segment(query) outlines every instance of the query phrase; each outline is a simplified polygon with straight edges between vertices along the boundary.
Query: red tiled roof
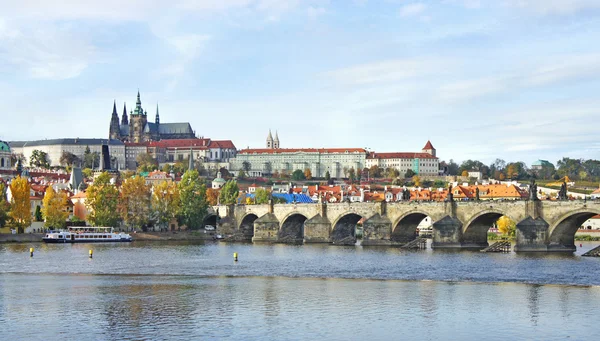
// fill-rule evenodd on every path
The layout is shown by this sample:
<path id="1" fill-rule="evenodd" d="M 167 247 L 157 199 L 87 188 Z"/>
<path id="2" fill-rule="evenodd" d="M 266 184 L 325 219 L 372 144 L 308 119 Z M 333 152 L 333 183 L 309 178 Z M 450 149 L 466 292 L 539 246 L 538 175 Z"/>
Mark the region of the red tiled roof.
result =
<path id="1" fill-rule="evenodd" d="M 347 153 L 366 153 L 367 151 L 362 148 L 319 148 L 321 149 L 313 148 L 289 148 L 287 149 L 249 149 L 241 150 L 238 154 L 272 154 L 295 153 Z"/>
<path id="2" fill-rule="evenodd" d="M 435 149 L 429 140 L 428 140 L 424 148 L 422 149 L 424 150 Z"/>
<path id="3" fill-rule="evenodd" d="M 220 141 L 211 140 L 209 144 L 209 148 L 217 148 L 230 149 L 234 149 L 236 148 L 232 141 L 230 140 L 218 140 Z"/>
<path id="4" fill-rule="evenodd" d="M 137 146 L 142 147 L 147 147 L 148 143 L 148 142 L 137 143 L 131 142 L 126 142 L 124 143 L 126 147 L 133 147 Z"/>
<path id="5" fill-rule="evenodd" d="M 210 139 L 199 139 L 195 138 L 193 139 L 167 139 L 159 141 L 153 141 L 148 143 L 149 147 L 175 148 L 180 148 L 201 147 L 205 148 L 211 143 Z"/>
<path id="6" fill-rule="evenodd" d="M 416 158 L 425 159 L 439 159 L 427 153 L 402 152 L 379 153 L 371 152 L 368 157 L 370 159 L 412 159 Z"/>

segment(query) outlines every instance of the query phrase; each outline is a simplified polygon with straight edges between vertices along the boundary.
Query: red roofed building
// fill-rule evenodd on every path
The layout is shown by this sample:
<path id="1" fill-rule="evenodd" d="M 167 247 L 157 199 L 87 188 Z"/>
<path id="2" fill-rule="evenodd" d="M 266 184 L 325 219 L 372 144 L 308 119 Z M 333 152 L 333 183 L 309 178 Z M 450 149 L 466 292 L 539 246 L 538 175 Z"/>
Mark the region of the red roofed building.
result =
<path id="1" fill-rule="evenodd" d="M 418 175 L 427 176 L 434 176 L 439 175 L 439 160 L 436 155 L 436 150 L 429 140 L 420 152 L 400 152 L 380 153 L 370 152 L 366 159 L 366 167 L 369 168 L 373 166 L 377 166 L 384 169 L 389 168 L 393 168 L 399 170 L 401 177 L 409 170 L 411 170 Z"/>

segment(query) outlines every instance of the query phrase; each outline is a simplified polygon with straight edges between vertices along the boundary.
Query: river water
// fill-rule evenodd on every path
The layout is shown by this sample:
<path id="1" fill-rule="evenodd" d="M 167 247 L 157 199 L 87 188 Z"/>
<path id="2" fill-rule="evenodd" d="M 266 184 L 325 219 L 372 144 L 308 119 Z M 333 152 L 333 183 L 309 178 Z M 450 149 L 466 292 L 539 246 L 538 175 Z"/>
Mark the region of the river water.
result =
<path id="1" fill-rule="evenodd" d="M 305 245 L 301 246 L 171 242 L 136 242 L 128 244 L 0 244 L 0 334 L 2 340 L 191 340 L 196 339 L 271 340 L 401 340 L 589 340 L 597 337 L 600 308 L 600 259 L 579 256 L 596 245 L 585 242 L 574 255 L 544 254 L 486 254 L 477 252 L 407 251 L 394 248 L 343 247 L 324 245 Z M 89 248 L 94 249 L 94 259 L 87 258 Z M 232 253 L 239 253 L 239 262 L 233 262 Z M 30 246 L 35 247 L 35 257 L 29 257 Z"/>

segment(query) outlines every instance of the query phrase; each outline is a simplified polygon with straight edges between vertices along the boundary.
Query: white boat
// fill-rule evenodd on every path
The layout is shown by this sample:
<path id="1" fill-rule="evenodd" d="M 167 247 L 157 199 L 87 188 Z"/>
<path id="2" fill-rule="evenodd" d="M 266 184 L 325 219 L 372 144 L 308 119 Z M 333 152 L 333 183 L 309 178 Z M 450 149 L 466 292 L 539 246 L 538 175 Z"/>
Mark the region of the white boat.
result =
<path id="1" fill-rule="evenodd" d="M 126 233 L 115 233 L 113 227 L 69 227 L 67 231 L 55 231 L 47 233 L 43 238 L 43 241 L 47 243 L 80 243 L 103 242 L 129 242 L 133 241 L 132 237 Z"/>

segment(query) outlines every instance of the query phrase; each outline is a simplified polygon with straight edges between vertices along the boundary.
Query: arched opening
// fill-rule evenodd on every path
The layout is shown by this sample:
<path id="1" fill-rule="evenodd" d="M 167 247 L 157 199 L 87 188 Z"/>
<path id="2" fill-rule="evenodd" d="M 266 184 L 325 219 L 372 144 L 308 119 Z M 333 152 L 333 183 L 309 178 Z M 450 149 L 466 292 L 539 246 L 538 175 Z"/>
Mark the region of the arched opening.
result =
<path id="1" fill-rule="evenodd" d="M 304 224 L 307 219 L 304 215 L 295 213 L 289 216 L 284 220 L 281 226 L 278 236 L 278 241 L 288 243 L 302 243 L 304 238 Z"/>
<path id="2" fill-rule="evenodd" d="M 400 218 L 399 220 L 393 228 L 391 238 L 392 241 L 397 242 L 406 243 L 414 240 L 417 236 L 421 236 L 431 238 L 433 221 L 430 217 L 423 213 L 415 212 Z"/>
<path id="3" fill-rule="evenodd" d="M 516 226 L 516 222 L 499 212 L 486 212 L 477 216 L 465 225 L 462 238 L 462 248 L 480 250 L 490 245 L 489 241 L 510 237 L 510 238 L 514 237 L 514 233 Z M 499 224 L 502 224 L 501 230 L 498 230 Z M 502 228 L 506 228 L 506 230 L 502 230 Z"/>
<path id="4" fill-rule="evenodd" d="M 0 158 L 0 167 L 3 168 L 4 168 L 5 165 L 4 158 Z"/>
<path id="5" fill-rule="evenodd" d="M 359 215 L 354 213 L 350 213 L 345 215 L 339 219 L 334 225 L 331 237 L 333 244 L 344 245 L 354 245 L 357 239 L 356 234 L 357 224 L 363 217 Z"/>
<path id="6" fill-rule="evenodd" d="M 254 221 L 259 218 L 258 217 L 257 215 L 253 214 L 248 214 L 243 218 L 241 223 L 240 226 L 240 230 L 245 238 L 252 238 L 254 235 Z"/>
<path id="7" fill-rule="evenodd" d="M 549 232 L 550 233 L 548 249 L 554 251 L 560 251 L 562 250 L 571 252 L 576 251 L 575 240 L 575 235 L 577 231 L 582 225 L 585 222 L 592 217 L 598 214 L 598 212 L 587 212 L 582 212 L 574 213 L 559 221 Z"/>
<path id="8" fill-rule="evenodd" d="M 214 214 L 210 214 L 204 218 L 202 227 L 205 228 L 208 226 L 210 226 L 208 229 L 211 227 L 216 229 L 217 225 L 217 216 Z"/>

